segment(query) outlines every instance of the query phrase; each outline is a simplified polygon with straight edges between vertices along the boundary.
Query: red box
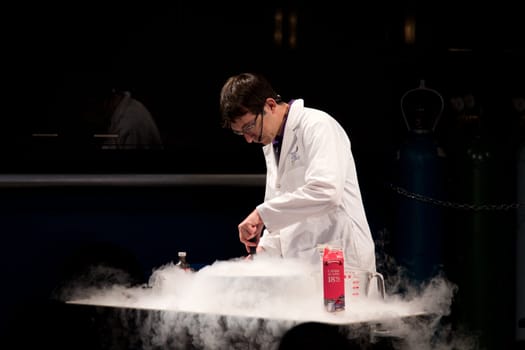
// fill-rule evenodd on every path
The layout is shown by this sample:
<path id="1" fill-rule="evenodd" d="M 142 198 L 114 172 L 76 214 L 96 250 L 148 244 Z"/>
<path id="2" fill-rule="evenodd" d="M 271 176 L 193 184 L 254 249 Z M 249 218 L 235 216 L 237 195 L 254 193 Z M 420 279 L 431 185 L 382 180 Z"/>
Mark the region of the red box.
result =
<path id="1" fill-rule="evenodd" d="M 327 311 L 332 312 L 341 311 L 345 309 L 345 299 L 344 266 L 344 257 L 342 249 L 338 248 L 324 248 L 323 257 L 322 261 L 323 265 L 323 278 L 324 300 L 324 304 Z"/>

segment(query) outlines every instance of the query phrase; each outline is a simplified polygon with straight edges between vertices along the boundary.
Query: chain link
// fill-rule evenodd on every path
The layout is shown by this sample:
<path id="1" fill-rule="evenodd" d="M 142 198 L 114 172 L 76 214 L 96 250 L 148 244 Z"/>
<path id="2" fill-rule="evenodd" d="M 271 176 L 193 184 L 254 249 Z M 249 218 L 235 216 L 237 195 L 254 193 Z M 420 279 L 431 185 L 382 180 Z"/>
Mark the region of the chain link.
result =
<path id="1" fill-rule="evenodd" d="M 525 206 L 525 204 L 521 203 L 513 203 L 491 204 L 478 204 L 460 203 L 449 201 L 441 200 L 430 197 L 417 193 L 411 192 L 399 186 L 393 184 L 389 184 L 389 187 L 395 192 L 400 195 L 416 200 L 423 202 L 445 207 L 464 210 L 481 211 L 509 210 Z"/>

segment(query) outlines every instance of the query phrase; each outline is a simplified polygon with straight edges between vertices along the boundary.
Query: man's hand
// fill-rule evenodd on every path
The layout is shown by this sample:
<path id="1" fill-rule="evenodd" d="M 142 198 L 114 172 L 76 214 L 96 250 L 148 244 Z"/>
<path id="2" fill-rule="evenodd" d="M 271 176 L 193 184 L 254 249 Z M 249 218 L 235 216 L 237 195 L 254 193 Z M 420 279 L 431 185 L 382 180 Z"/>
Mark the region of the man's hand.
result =
<path id="1" fill-rule="evenodd" d="M 245 258 L 245 260 L 253 260 L 253 256 L 256 254 L 260 254 L 264 252 L 266 250 L 263 247 L 259 246 L 253 249 L 256 249 L 256 253 L 252 253 L 248 254 Z"/>
<path id="2" fill-rule="evenodd" d="M 238 226 L 239 234 L 240 241 L 244 244 L 248 253 L 250 253 L 250 247 L 256 247 L 258 245 L 264 224 L 256 209 L 247 216 Z"/>

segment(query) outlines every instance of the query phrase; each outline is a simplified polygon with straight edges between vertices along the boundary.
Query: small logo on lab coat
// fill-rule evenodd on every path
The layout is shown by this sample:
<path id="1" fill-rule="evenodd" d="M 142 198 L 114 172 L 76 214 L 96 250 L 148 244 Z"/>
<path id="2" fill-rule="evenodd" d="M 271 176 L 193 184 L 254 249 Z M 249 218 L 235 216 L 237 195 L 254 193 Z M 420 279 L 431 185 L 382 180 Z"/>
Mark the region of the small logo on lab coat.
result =
<path id="1" fill-rule="evenodd" d="M 298 146 L 296 146 L 295 149 L 290 154 L 291 162 L 293 166 L 295 162 L 300 159 L 299 155 L 297 154 L 298 152 Z"/>

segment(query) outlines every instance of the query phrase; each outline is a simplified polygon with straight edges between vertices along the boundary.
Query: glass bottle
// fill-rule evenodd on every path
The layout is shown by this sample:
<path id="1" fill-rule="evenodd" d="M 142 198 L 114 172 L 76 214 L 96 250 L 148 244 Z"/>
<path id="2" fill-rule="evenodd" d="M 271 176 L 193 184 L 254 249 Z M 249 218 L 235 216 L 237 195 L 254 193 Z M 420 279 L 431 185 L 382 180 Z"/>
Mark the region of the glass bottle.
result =
<path id="1" fill-rule="evenodd" d="M 190 264 L 188 263 L 186 258 L 187 254 L 185 251 L 181 251 L 179 252 L 178 253 L 178 261 L 176 264 L 176 266 L 184 270 L 189 271 L 193 271 Z"/>

